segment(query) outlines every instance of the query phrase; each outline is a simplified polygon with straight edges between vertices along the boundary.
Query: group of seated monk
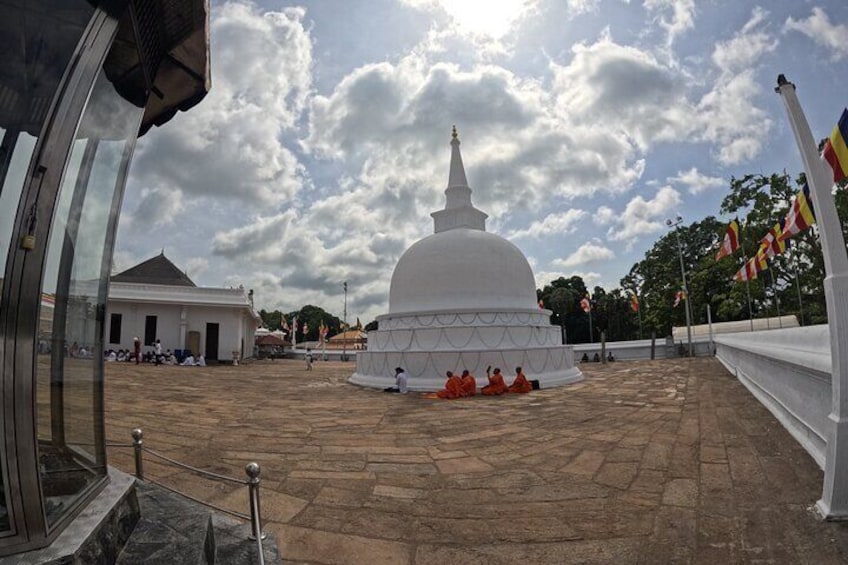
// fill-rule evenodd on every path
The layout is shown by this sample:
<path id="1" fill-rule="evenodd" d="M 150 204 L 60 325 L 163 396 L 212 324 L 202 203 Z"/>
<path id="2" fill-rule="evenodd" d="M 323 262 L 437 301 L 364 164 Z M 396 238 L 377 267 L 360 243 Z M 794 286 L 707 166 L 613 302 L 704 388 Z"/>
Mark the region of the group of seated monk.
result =
<path id="1" fill-rule="evenodd" d="M 489 396 L 494 395 L 501 395 L 505 393 L 528 393 L 532 391 L 532 385 L 525 376 L 521 367 L 516 367 L 516 376 L 512 385 L 507 386 L 499 368 L 495 368 L 493 374 L 490 366 L 486 369 L 489 384 L 481 389 L 481 394 Z M 464 370 L 461 376 L 457 376 L 451 371 L 447 371 L 447 380 L 444 389 L 436 393 L 438 398 L 451 399 L 475 396 L 477 392 L 476 380 L 468 370 Z"/>

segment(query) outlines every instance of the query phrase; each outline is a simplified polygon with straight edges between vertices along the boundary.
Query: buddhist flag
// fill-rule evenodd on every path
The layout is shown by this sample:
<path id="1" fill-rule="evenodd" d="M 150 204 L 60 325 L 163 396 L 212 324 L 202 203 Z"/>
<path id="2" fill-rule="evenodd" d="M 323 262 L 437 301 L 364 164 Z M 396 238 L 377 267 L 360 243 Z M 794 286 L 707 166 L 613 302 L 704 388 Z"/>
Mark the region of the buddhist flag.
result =
<path id="1" fill-rule="evenodd" d="M 639 300 L 636 294 L 632 294 L 630 298 L 631 298 L 631 303 L 630 305 L 633 312 L 635 313 L 639 311 Z"/>
<path id="2" fill-rule="evenodd" d="M 675 300 L 673 306 L 673 307 L 677 307 L 680 303 L 681 301 L 686 300 L 686 292 L 683 290 L 678 290 L 675 295 Z"/>
<path id="3" fill-rule="evenodd" d="M 303 325 L 302 330 L 303 335 L 305 335 L 307 334 L 309 330 L 308 327 L 308 323 L 305 322 Z"/>
<path id="4" fill-rule="evenodd" d="M 733 277 L 735 281 L 740 282 L 744 281 L 748 281 L 756 279 L 757 273 L 755 262 L 755 258 L 752 258 L 747 261 L 739 271 Z"/>
<path id="5" fill-rule="evenodd" d="M 716 256 L 716 262 L 725 256 L 730 255 L 739 247 L 739 226 L 737 220 L 733 219 L 728 226 L 724 239 Z"/>
<path id="6" fill-rule="evenodd" d="M 790 210 L 784 220 L 783 230 L 778 239 L 782 241 L 804 231 L 816 222 L 808 185 L 806 183 L 796 197 Z"/>
<path id="7" fill-rule="evenodd" d="M 760 243 L 760 250 L 757 254 L 763 254 L 767 257 L 773 257 L 782 253 L 786 250 L 787 244 L 786 240 L 781 240 L 780 236 L 783 232 L 787 220 L 783 217 L 779 222 L 775 224 L 763 238 Z"/>
<path id="8" fill-rule="evenodd" d="M 285 316 L 281 316 L 281 329 L 288 331 L 289 330 L 289 326 Z"/>
<path id="9" fill-rule="evenodd" d="M 586 296 L 581 300 L 580 305 L 584 312 L 588 313 L 590 312 L 592 308 L 590 298 L 588 294 L 586 294 Z"/>
<path id="10" fill-rule="evenodd" d="M 767 256 L 764 248 L 761 248 L 754 257 L 756 272 L 760 272 L 768 269 Z"/>
<path id="11" fill-rule="evenodd" d="M 292 322 L 292 327 L 291 325 L 292 334 L 296 336 L 296 335 L 298 328 L 298 321 L 297 316 L 294 316 Z"/>
<path id="12" fill-rule="evenodd" d="M 846 177 L 848 173 L 848 147 L 845 142 L 848 141 L 848 109 L 844 109 L 838 124 L 834 128 L 832 134 L 825 144 L 822 155 L 825 160 L 831 167 L 833 171 L 833 177 L 834 183 L 837 183 Z"/>

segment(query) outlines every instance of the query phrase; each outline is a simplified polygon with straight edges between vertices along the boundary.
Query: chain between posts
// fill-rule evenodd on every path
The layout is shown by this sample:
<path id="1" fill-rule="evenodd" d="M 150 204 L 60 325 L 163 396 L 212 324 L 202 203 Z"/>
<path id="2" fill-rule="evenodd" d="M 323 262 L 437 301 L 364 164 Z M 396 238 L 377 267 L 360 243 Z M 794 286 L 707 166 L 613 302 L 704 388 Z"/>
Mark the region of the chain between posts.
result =
<path id="1" fill-rule="evenodd" d="M 266 539 L 267 534 L 262 531 L 260 497 L 259 489 L 261 469 L 259 463 L 251 462 L 245 466 L 246 480 L 227 476 L 197 468 L 175 460 L 144 446 L 143 439 L 143 430 L 139 428 L 134 428 L 131 433 L 133 441 L 131 445 L 107 442 L 107 446 L 114 447 L 133 447 L 134 453 L 135 475 L 137 479 L 145 481 L 143 452 L 146 452 L 164 461 L 210 479 L 235 483 L 248 486 L 248 491 L 250 514 L 246 515 L 219 507 L 191 496 L 152 480 L 150 482 L 206 506 L 226 513 L 241 519 L 249 519 L 251 523 L 251 534 L 248 538 L 256 541 L 260 565 L 265 564 L 262 540 Z"/>

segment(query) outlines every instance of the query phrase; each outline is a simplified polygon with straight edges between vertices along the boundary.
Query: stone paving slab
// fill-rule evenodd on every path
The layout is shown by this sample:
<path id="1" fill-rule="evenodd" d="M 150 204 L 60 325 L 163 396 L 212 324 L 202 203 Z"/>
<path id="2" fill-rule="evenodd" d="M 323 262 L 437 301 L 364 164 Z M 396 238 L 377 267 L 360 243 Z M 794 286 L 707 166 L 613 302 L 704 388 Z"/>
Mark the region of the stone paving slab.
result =
<path id="1" fill-rule="evenodd" d="M 820 495 L 822 474 L 814 462 L 769 413 L 714 358 L 582 365 L 586 379 L 572 386 L 517 395 L 445 401 L 361 389 L 345 383 L 354 365 L 320 361 L 309 374 L 301 361 L 280 360 L 201 368 L 107 364 L 106 411 L 108 441 L 128 443 L 131 428 L 143 427 L 147 446 L 189 464 L 241 478 L 246 462 L 256 459 L 262 466 L 262 502 L 267 529 L 275 534 L 283 558 L 298 563 L 354 564 L 505 563 L 797 563 L 834 564 L 848 562 L 848 524 L 817 522 L 810 509 Z M 145 474 L 205 500 L 241 512 L 247 512 L 247 489 L 228 483 L 210 483 L 148 458 Z M 109 463 L 131 473 L 133 455 L 125 449 L 109 448 Z"/>

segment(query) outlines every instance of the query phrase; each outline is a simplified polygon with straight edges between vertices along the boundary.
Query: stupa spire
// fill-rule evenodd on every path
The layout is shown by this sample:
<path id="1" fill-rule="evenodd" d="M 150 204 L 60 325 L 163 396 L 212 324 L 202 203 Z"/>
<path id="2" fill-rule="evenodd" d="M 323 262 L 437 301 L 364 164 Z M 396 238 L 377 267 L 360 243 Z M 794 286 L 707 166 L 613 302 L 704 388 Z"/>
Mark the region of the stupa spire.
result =
<path id="1" fill-rule="evenodd" d="M 485 221 L 488 215 L 473 206 L 471 199 L 471 190 L 468 184 L 460 151 L 460 143 L 455 124 L 452 129 L 451 140 L 451 158 L 450 163 L 448 185 L 445 191 L 446 199 L 445 209 L 431 213 L 434 220 L 434 231 L 437 233 L 451 229 L 462 228 L 474 229 L 485 231 Z"/>

